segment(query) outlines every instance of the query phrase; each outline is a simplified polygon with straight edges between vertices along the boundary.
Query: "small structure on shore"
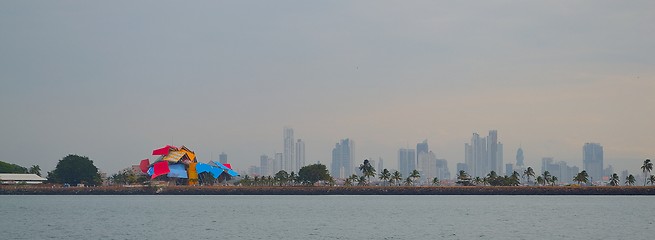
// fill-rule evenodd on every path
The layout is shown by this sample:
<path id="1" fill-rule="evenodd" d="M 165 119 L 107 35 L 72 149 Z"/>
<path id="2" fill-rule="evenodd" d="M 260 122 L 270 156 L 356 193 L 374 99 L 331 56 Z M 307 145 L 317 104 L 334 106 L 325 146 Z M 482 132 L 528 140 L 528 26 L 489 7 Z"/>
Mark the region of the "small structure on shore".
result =
<path id="1" fill-rule="evenodd" d="M 240 176 L 236 171 L 232 170 L 230 164 L 222 164 L 216 161 L 211 161 L 208 163 L 201 163 L 197 161 L 195 153 L 184 146 L 178 147 L 167 145 L 165 147 L 153 150 L 152 155 L 159 156 L 152 164 L 149 159 L 142 160 L 140 164 L 141 171 L 148 174 L 152 179 L 165 174 L 169 177 L 177 178 L 188 179 L 188 185 L 198 185 L 199 181 L 199 174 L 206 172 L 211 174 L 214 178 L 219 178 L 222 174 L 226 174 L 232 177 Z"/>
<path id="2" fill-rule="evenodd" d="M 35 174 L 26 174 L 4 173 L 0 173 L 0 183 L 3 184 L 41 184 L 48 180 Z"/>

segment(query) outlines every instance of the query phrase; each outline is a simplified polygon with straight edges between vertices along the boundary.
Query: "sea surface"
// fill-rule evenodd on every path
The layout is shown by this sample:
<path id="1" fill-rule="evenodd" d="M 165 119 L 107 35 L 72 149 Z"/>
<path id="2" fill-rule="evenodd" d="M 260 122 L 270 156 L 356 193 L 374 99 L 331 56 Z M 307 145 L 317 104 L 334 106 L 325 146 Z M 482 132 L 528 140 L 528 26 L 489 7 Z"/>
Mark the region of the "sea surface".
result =
<path id="1" fill-rule="evenodd" d="M 652 239 L 655 234 L 655 197 L 645 196 L 188 196 L 32 196 L 2 195 L 0 199 L 0 239 L 366 239 Z"/>

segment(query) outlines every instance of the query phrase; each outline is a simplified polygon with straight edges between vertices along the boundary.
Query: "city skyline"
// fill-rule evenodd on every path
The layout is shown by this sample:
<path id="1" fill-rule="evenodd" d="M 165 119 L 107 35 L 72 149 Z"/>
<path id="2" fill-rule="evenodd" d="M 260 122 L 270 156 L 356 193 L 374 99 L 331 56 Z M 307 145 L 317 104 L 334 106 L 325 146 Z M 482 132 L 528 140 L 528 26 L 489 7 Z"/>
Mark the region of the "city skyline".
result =
<path id="1" fill-rule="evenodd" d="M 0 160 L 25 166 L 40 165 L 45 172 L 53 169 L 59 160 L 69 154 L 87 155 L 104 172 L 112 173 L 150 157 L 151 150 L 168 144 L 185 145 L 197 152 L 198 160 L 205 162 L 224 151 L 235 168 L 244 170 L 259 163 L 262 153 L 275 160 L 284 150 L 280 128 L 291 125 L 306 144 L 306 163 L 330 164 L 334 144 L 345 137 L 357 141 L 354 163 L 359 164 L 364 158 L 385 159 L 385 168 L 395 168 L 399 148 L 412 148 L 427 138 L 437 159 L 447 159 L 451 173 L 465 159 L 463 146 L 474 132 L 484 134 L 491 129 L 497 130 L 505 152 L 504 163 L 509 162 L 519 147 L 523 147 L 526 166 L 539 167 L 544 156 L 583 168 L 581 147 L 586 143 L 602 143 L 604 165 L 611 165 L 618 171 L 640 172 L 638 168 L 646 158 L 655 159 L 655 97 L 655 49 L 652 44 L 655 34 L 648 22 L 655 22 L 655 1 L 548 2 L 458 2 L 422 1 L 405 3 L 360 1 L 300 2 L 207 2 L 188 4 L 163 1 L 156 6 L 143 2 L 106 2 L 12 1 L 0 1 L 0 82 Z"/>

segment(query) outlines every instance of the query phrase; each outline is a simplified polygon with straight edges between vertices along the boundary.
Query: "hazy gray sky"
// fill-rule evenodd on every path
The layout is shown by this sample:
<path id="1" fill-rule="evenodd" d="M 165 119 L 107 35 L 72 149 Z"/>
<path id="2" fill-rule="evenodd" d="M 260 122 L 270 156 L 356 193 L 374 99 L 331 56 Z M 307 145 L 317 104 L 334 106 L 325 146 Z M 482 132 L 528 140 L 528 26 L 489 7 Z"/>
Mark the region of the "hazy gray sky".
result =
<path id="1" fill-rule="evenodd" d="M 308 162 L 330 163 L 332 146 L 341 138 L 355 139 L 357 159 L 384 157 L 387 168 L 397 168 L 397 149 L 414 146 L 425 138 L 438 158 L 446 158 L 452 171 L 464 158 L 464 145 L 475 131 L 486 137 L 488 130 L 496 129 L 505 147 L 505 162 L 513 162 L 519 144 L 525 151 L 526 163 L 541 170 L 541 157 L 551 157 L 582 167 L 582 147 L 585 142 L 600 142 L 605 148 L 605 163 L 637 173 L 643 159 L 655 156 L 655 1 L 0 1 L 0 160 L 26 166 L 37 164 L 45 171 L 53 170 L 58 160 L 71 153 L 89 156 L 100 169 L 111 174 L 149 156 L 152 149 L 172 143 L 192 148 L 204 162 L 224 151 L 237 170 L 259 163 L 259 156 L 283 151 L 283 126 L 294 127 L 295 137 L 305 139 Z"/>

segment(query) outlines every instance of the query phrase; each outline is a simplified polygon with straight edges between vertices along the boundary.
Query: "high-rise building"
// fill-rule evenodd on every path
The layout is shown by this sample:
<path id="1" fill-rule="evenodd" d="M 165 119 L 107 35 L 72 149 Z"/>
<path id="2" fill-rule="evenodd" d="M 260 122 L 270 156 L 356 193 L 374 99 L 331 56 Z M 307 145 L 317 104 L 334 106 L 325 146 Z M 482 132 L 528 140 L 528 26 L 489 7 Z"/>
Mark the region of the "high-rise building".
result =
<path id="1" fill-rule="evenodd" d="M 380 157 L 378 163 L 378 167 L 377 171 L 380 172 L 384 169 L 383 158 Z"/>
<path id="2" fill-rule="evenodd" d="M 518 151 L 517 149 L 516 160 L 516 165 L 517 167 L 521 167 L 524 166 L 524 156 L 523 151 L 521 147 L 519 147 Z"/>
<path id="3" fill-rule="evenodd" d="M 296 172 L 297 174 L 300 169 L 300 168 L 304 167 L 306 163 L 305 152 L 305 143 L 302 139 L 298 139 L 295 145 L 295 162 L 296 160 L 295 169 L 295 174 Z"/>
<path id="4" fill-rule="evenodd" d="M 497 131 L 495 130 L 490 130 L 486 140 L 487 146 L 487 155 L 488 153 L 487 159 L 489 171 L 495 171 L 498 175 L 502 175 L 502 160 L 500 159 L 498 154 L 501 153 L 502 155 L 502 150 L 498 149 L 503 145 L 498 142 Z"/>
<path id="5" fill-rule="evenodd" d="M 332 156 L 331 175 L 335 178 L 343 178 L 351 176 L 354 172 L 353 162 L 354 160 L 354 142 L 350 139 L 343 139 L 338 143 L 336 143 L 334 148 L 332 152 Z"/>
<path id="6" fill-rule="evenodd" d="M 428 154 L 429 150 L 429 148 L 428 144 L 427 139 L 420 143 L 417 143 L 416 148 L 416 152 L 417 162 L 420 160 L 417 158 L 421 157 L 422 154 Z"/>
<path id="7" fill-rule="evenodd" d="M 459 175 L 460 172 L 463 171 L 469 174 L 470 175 L 468 167 L 469 166 L 465 163 L 457 163 L 456 168 L 456 175 Z"/>
<path id="8" fill-rule="evenodd" d="M 477 133 L 473 133 L 470 144 L 468 143 L 465 144 L 465 162 L 469 170 L 466 172 L 472 176 L 470 177 L 483 177 L 492 171 L 495 171 L 498 175 L 502 175 L 503 167 L 503 156 L 502 143 L 498 142 L 497 131 L 495 130 L 491 130 L 488 137 L 482 138 Z"/>
<path id="9" fill-rule="evenodd" d="M 436 164 L 437 168 L 436 175 L 440 180 L 444 180 L 452 178 L 448 168 L 447 161 L 448 160 L 442 159 L 436 159 Z"/>
<path id="10" fill-rule="evenodd" d="M 486 138 L 480 138 L 479 134 L 473 133 L 470 144 L 468 143 L 465 144 L 465 162 L 468 168 L 467 173 L 472 177 L 483 177 L 488 173 L 487 168 L 488 170 L 486 159 Z"/>
<path id="11" fill-rule="evenodd" d="M 221 164 L 225 164 L 228 163 L 227 156 L 227 154 L 223 152 L 219 155 L 219 161 Z"/>
<path id="12" fill-rule="evenodd" d="M 603 147 L 598 143 L 586 143 L 583 147 L 583 167 L 587 172 L 587 173 L 591 179 L 589 180 L 597 181 L 602 181 L 604 167 L 603 166 Z"/>
<path id="13" fill-rule="evenodd" d="M 399 166 L 399 171 L 402 175 L 404 177 L 408 177 L 412 171 L 417 169 L 416 167 L 417 163 L 416 162 L 416 157 L 415 150 L 413 149 L 408 149 L 402 148 L 400 149 L 399 150 L 398 158 Z"/>
<path id="14" fill-rule="evenodd" d="M 419 162 L 418 160 L 419 167 L 418 169 L 421 177 L 421 181 L 423 182 L 427 182 L 437 176 L 437 162 L 436 155 L 431 151 L 427 152 L 429 153 L 421 152 L 419 155 Z"/>
<path id="15" fill-rule="evenodd" d="M 512 163 L 509 163 L 505 164 L 505 175 L 511 176 L 511 175 L 514 171 L 514 165 Z"/>
<path id="16" fill-rule="evenodd" d="M 544 171 L 549 171 L 552 175 L 552 171 L 554 164 L 553 165 L 554 159 L 551 157 L 545 157 L 543 158 L 542 159 L 542 166 L 540 174 L 546 172 Z"/>
<path id="17" fill-rule="evenodd" d="M 289 173 L 294 170 L 294 160 L 295 162 L 294 153 L 294 133 L 292 128 L 285 127 L 283 131 L 284 148 L 283 153 L 283 162 L 282 167 L 281 169 L 286 171 Z"/>
<path id="18" fill-rule="evenodd" d="M 272 170 L 273 165 L 274 167 L 274 160 L 268 156 L 266 155 L 261 155 L 260 158 L 260 176 L 269 176 L 273 175 Z"/>
<path id="19" fill-rule="evenodd" d="M 273 164 L 275 167 L 273 168 L 272 175 L 273 175 L 281 170 L 283 170 L 283 163 L 284 165 L 283 157 L 283 153 L 275 153 L 275 158 L 274 156 Z"/>

